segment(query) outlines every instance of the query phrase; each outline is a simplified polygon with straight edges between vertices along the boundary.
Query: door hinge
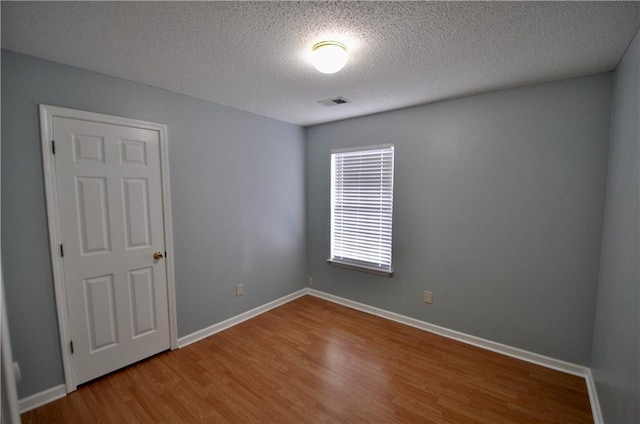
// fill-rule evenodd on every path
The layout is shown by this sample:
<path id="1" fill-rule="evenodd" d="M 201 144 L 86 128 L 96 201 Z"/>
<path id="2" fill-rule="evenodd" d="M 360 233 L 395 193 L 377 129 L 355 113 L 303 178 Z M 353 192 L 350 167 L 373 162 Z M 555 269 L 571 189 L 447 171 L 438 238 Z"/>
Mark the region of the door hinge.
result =
<path id="1" fill-rule="evenodd" d="M 63 244 L 60 244 L 60 251 L 61 257 L 64 257 L 64 253 Z"/>
<path id="2" fill-rule="evenodd" d="M 74 346 L 73 341 L 70 341 L 70 346 L 71 354 L 75 353 L 74 352 Z"/>
<path id="3" fill-rule="evenodd" d="M 165 251 L 164 253 L 165 259 L 167 256 L 167 251 Z"/>
<path id="4" fill-rule="evenodd" d="M 53 140 L 51 141 L 52 145 L 52 154 L 56 155 L 54 154 L 56 154 L 55 145 L 55 140 Z"/>

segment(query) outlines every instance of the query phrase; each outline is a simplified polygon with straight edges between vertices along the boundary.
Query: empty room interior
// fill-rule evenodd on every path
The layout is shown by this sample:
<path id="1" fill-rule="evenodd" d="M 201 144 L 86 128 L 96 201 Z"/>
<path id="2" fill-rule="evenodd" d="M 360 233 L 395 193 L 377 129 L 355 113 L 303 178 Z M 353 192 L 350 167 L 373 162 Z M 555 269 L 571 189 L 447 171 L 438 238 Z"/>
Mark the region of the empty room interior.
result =
<path id="1" fill-rule="evenodd" d="M 2 422 L 223 422 L 640 423 L 640 2 L 269 2 L 15 2 L 1 1 L 1 162 Z"/>

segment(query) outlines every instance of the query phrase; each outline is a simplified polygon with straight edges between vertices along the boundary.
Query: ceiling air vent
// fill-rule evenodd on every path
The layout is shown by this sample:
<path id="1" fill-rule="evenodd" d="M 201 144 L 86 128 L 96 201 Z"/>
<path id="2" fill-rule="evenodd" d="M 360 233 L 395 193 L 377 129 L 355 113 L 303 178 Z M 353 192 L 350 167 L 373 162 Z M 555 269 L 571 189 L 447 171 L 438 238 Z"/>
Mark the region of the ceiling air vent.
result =
<path id="1" fill-rule="evenodd" d="M 335 98 L 318 101 L 318 103 L 319 103 L 326 106 L 332 106 L 344 104 L 349 103 L 351 103 L 351 101 L 343 97 L 337 97 Z"/>

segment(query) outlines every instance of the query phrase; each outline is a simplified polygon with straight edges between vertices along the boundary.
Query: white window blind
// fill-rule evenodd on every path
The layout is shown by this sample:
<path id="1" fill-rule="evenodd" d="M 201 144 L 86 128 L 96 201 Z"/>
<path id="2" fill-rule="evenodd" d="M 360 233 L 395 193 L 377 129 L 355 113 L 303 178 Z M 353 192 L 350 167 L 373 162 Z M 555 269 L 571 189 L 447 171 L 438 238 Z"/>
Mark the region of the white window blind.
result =
<path id="1" fill-rule="evenodd" d="M 393 145 L 362 147 L 357 150 L 334 150 L 331 155 L 331 243 L 330 262 L 387 275 L 392 275 L 392 226 L 393 204 L 394 150 Z"/>

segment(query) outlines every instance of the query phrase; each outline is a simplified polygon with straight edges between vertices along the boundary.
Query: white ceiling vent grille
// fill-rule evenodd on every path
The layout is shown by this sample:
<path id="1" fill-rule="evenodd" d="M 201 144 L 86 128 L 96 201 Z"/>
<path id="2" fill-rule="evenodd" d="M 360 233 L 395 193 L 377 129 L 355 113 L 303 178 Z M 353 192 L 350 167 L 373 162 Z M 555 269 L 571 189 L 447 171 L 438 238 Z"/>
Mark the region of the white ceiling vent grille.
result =
<path id="1" fill-rule="evenodd" d="M 334 106 L 349 103 L 351 103 L 351 101 L 343 97 L 337 97 L 335 98 L 318 101 L 318 103 L 319 103 L 326 106 Z"/>

